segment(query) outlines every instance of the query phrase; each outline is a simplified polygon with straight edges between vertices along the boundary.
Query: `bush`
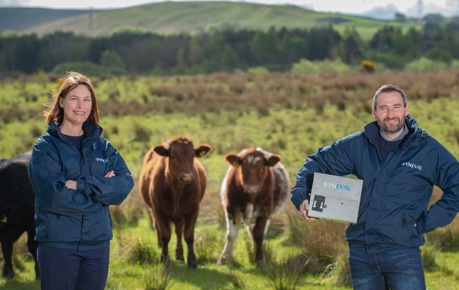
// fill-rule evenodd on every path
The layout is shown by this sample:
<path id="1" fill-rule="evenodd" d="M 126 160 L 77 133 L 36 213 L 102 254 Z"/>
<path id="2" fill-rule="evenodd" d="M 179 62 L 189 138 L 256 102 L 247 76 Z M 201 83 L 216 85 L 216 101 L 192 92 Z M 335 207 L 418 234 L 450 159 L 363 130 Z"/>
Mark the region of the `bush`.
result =
<path id="1" fill-rule="evenodd" d="M 376 64 L 374 62 L 366 60 L 363 60 L 360 65 L 360 71 L 365 72 L 372 73 L 376 71 Z"/>
<path id="2" fill-rule="evenodd" d="M 436 70 L 443 70 L 447 68 L 447 67 L 446 63 L 440 61 L 436 61 L 423 57 L 420 58 L 409 63 L 405 66 L 405 70 L 413 72 L 422 72 Z"/>
<path id="3" fill-rule="evenodd" d="M 302 59 L 293 65 L 291 71 L 293 73 L 316 74 L 327 72 L 346 72 L 351 71 L 351 68 L 340 60 L 332 60 L 314 61 L 310 61 L 306 59 Z"/>

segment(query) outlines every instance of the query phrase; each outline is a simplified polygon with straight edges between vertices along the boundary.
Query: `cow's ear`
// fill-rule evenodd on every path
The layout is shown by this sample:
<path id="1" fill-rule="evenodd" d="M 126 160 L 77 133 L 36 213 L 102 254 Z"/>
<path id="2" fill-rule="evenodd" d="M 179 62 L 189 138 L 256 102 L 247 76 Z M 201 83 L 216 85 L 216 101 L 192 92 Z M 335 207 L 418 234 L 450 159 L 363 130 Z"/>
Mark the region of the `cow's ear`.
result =
<path id="1" fill-rule="evenodd" d="M 281 157 L 279 155 L 273 154 L 266 160 L 266 165 L 269 166 L 274 166 L 279 162 L 281 161 Z"/>
<path id="2" fill-rule="evenodd" d="M 195 149 L 195 156 L 199 158 L 202 157 L 206 156 L 212 149 L 211 146 L 210 146 L 206 144 L 200 144 L 200 146 L 199 147 Z"/>
<path id="3" fill-rule="evenodd" d="M 154 151 L 161 156 L 168 157 L 169 155 L 169 150 L 162 145 L 157 145 L 159 146 L 154 147 Z"/>
<path id="4" fill-rule="evenodd" d="M 242 164 L 242 160 L 235 154 L 229 154 L 225 155 L 225 157 L 226 160 L 231 166 L 236 167 L 240 166 Z"/>

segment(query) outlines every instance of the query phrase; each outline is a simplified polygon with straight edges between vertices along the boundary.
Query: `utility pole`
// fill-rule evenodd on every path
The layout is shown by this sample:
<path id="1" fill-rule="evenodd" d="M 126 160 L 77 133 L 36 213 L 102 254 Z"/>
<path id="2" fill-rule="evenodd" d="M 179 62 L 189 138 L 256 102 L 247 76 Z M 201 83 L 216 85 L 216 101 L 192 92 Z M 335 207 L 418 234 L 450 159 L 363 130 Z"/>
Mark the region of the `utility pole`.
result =
<path id="1" fill-rule="evenodd" d="M 422 19 L 423 13 L 423 2 L 422 0 L 418 0 L 417 3 L 417 15 L 418 19 Z"/>

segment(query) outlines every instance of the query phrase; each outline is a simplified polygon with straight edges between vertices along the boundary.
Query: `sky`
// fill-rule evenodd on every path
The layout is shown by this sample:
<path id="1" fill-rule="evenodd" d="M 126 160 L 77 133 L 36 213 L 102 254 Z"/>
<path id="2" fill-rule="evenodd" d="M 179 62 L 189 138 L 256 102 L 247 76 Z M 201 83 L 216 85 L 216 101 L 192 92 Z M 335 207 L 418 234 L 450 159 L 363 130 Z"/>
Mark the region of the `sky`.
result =
<path id="1" fill-rule="evenodd" d="M 335 12 L 347 14 L 358 14 L 369 11 L 376 8 L 388 8 L 395 7 L 401 13 L 408 15 L 417 15 L 419 11 L 418 7 L 418 2 L 422 2 L 422 14 L 433 13 L 440 13 L 446 16 L 451 16 L 452 11 L 459 12 L 459 0 L 362 0 L 246 0 L 240 2 L 262 3 L 271 5 L 280 4 L 290 4 L 299 5 L 320 12 Z M 122 8 L 158 2 L 164 2 L 156 0 L 81 0 L 77 1 L 61 0 L 0 0 L 0 7 L 40 7 L 60 9 L 82 9 L 95 8 L 99 9 L 116 8 Z"/>

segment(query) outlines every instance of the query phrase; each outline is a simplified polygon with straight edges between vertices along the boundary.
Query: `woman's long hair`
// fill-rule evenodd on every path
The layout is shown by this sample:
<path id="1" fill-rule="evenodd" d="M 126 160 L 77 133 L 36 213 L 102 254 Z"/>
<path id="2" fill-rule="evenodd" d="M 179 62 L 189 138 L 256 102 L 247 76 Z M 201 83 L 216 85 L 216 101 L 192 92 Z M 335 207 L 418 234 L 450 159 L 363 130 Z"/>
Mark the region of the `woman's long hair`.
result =
<path id="1" fill-rule="evenodd" d="M 63 109 L 60 105 L 60 98 L 64 99 L 68 93 L 80 85 L 86 86 L 89 90 L 91 94 L 92 106 L 91 111 L 87 120 L 98 125 L 99 121 L 99 114 L 96 96 L 94 89 L 90 80 L 88 77 L 80 73 L 71 71 L 67 73 L 65 77 L 60 79 L 62 82 L 57 91 L 53 96 L 52 100 L 47 106 L 44 113 L 48 126 L 52 121 L 59 125 L 63 123 L 64 113 Z"/>

